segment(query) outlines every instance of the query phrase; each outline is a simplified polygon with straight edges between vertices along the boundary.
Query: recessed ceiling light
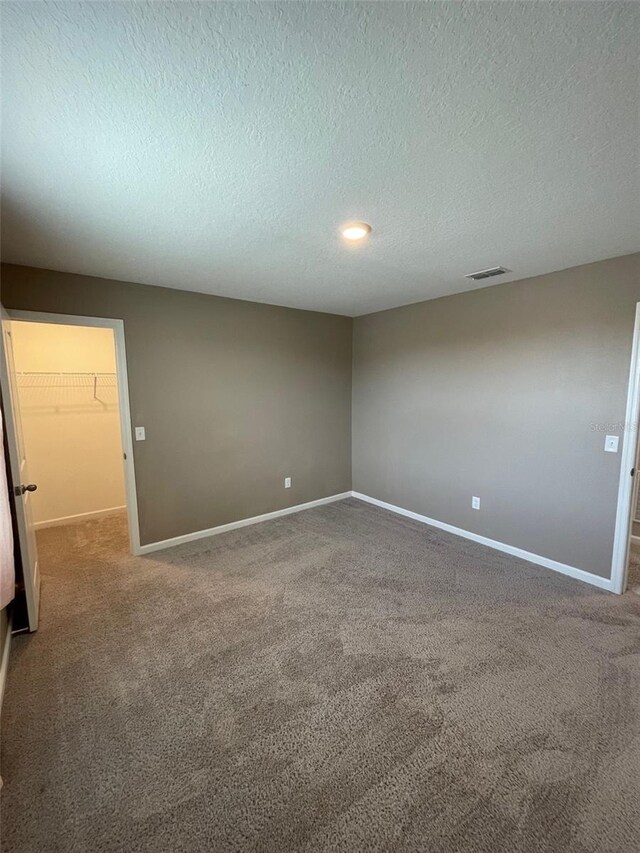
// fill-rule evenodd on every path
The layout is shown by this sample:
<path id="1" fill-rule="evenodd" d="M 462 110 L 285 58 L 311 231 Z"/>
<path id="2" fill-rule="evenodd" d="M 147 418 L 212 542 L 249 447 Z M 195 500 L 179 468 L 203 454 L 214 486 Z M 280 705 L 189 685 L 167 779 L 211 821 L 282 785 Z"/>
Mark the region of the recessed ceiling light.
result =
<path id="1" fill-rule="evenodd" d="M 354 223 L 351 223 L 342 229 L 342 234 L 344 238 L 350 241 L 357 241 L 366 237 L 371 231 L 371 227 L 369 224 L 362 222 L 358 222 Z"/>

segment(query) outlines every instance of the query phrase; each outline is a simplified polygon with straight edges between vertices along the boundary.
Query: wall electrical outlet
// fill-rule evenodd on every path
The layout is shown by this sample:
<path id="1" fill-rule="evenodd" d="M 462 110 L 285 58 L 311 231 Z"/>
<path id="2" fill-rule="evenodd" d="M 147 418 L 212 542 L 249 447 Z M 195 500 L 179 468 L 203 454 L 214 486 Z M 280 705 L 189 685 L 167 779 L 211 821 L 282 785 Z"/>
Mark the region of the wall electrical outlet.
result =
<path id="1" fill-rule="evenodd" d="M 615 435 L 607 435 L 605 438 L 605 444 L 604 448 L 605 452 L 610 452 L 617 453 L 619 444 L 619 436 Z"/>
<path id="2" fill-rule="evenodd" d="M 476 510 L 480 510 L 480 498 L 473 495 L 472 500 L 472 508 Z"/>
<path id="3" fill-rule="evenodd" d="M 284 481 L 284 484 L 285 488 L 291 488 L 292 481 L 291 477 L 286 477 Z"/>
<path id="4" fill-rule="evenodd" d="M 135 427 L 135 437 L 136 441 L 144 441 L 146 438 L 145 431 L 145 427 Z"/>

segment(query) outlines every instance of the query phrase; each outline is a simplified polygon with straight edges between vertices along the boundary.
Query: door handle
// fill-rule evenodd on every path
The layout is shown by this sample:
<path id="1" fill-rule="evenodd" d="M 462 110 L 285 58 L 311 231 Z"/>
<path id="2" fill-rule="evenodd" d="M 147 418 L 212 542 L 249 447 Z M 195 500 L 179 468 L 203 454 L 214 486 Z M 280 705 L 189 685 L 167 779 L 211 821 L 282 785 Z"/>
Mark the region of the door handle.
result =
<path id="1" fill-rule="evenodd" d="M 38 489 L 36 484 L 22 484 L 15 487 L 14 490 L 14 494 L 17 496 L 21 496 L 25 494 L 25 492 L 34 492 Z"/>

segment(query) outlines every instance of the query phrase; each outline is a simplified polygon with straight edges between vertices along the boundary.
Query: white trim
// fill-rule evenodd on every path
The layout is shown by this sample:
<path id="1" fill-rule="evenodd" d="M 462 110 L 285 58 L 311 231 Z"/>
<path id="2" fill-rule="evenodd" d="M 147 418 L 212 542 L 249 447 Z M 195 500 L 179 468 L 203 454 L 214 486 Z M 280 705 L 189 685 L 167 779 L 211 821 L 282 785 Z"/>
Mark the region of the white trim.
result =
<path id="1" fill-rule="evenodd" d="M 339 501 L 351 497 L 353 493 L 349 491 L 267 513 L 261 515 L 232 522 L 215 527 L 198 531 L 168 539 L 143 545 L 139 548 L 142 555 L 146 554 L 213 536 L 244 527 L 260 523 L 323 505 Z"/>
<path id="2" fill-rule="evenodd" d="M 42 529 L 70 524 L 81 521 L 113 515 L 126 510 L 126 505 L 91 511 L 37 522 L 33 524 L 35 529 Z"/>
<path id="3" fill-rule="evenodd" d="M 53 324 L 103 328 L 113 329 L 116 355 L 116 366 L 122 446 L 124 457 L 125 486 L 130 545 L 132 554 L 136 555 L 141 554 L 138 510 L 130 407 L 124 326 L 123 319 L 104 318 L 7 309 L 10 319 Z"/>
<path id="4" fill-rule="evenodd" d="M 0 664 L 0 715 L 1 712 L 8 671 L 8 666 L 12 632 L 12 624 L 13 614 L 10 612 L 8 619 L 6 639 L 2 654 L 2 658 Z"/>
<path id="5" fill-rule="evenodd" d="M 619 594 L 624 593 L 628 565 L 633 497 L 633 478 L 629 473 L 636 463 L 640 398 L 640 303 L 636 303 L 636 308 L 629 376 L 625 420 L 622 444 L 615 530 L 611 572 L 612 590 Z"/>
<path id="6" fill-rule="evenodd" d="M 354 491 L 351 495 L 355 498 L 387 510 L 473 541 L 502 552 L 509 554 L 571 577 L 608 591 L 614 591 L 611 580 L 591 573 L 524 550 L 480 535 L 399 507 Z"/>

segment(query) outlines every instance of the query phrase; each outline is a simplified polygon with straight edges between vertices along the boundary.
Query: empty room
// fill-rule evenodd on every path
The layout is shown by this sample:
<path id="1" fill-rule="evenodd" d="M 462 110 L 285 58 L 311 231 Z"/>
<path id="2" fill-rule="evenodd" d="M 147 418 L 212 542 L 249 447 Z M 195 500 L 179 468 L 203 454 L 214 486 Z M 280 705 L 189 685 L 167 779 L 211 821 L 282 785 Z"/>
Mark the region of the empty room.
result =
<path id="1" fill-rule="evenodd" d="M 0 4 L 2 38 L 0 596 L 0 848 L 3 853 L 383 853 L 629 853 L 640 848 L 640 441 L 640 4 L 633 2 L 134 2 L 7 0 Z"/>

